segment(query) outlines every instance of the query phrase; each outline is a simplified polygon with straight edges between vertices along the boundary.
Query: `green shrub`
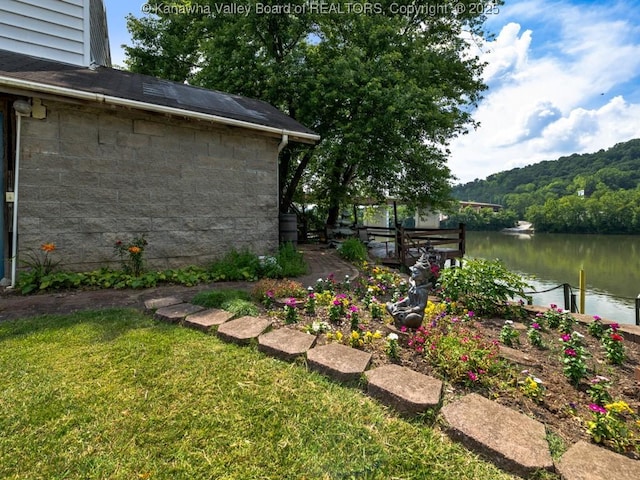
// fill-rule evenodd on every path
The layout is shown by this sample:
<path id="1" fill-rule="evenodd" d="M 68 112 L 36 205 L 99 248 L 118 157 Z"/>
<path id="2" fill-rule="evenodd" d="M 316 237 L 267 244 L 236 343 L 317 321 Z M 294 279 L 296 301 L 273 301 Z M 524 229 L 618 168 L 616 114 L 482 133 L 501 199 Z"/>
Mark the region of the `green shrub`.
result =
<path id="1" fill-rule="evenodd" d="M 222 305 L 222 309 L 234 314 L 236 317 L 247 316 L 255 316 L 259 315 L 259 310 L 256 305 L 249 301 L 238 298 L 229 300 Z"/>
<path id="2" fill-rule="evenodd" d="M 232 289 L 221 289 L 219 290 L 215 290 L 200 292 L 194 296 L 191 303 L 208 308 L 220 308 L 224 309 L 224 305 L 232 301 L 237 300 L 250 301 L 250 294 L 242 290 Z"/>
<path id="3" fill-rule="evenodd" d="M 439 283 L 442 297 L 461 303 L 468 309 L 482 315 L 492 315 L 501 313 L 505 310 L 507 302 L 518 297 L 525 297 L 525 289 L 532 288 L 520 276 L 507 270 L 499 260 L 471 259 L 465 261 L 463 266 L 443 269 L 440 274 Z"/>
<path id="4" fill-rule="evenodd" d="M 354 262 L 362 262 L 368 260 L 368 254 L 367 247 L 358 239 L 354 238 L 350 238 L 341 243 L 338 249 L 338 254 L 343 258 L 349 261 Z"/>
<path id="5" fill-rule="evenodd" d="M 298 251 L 292 243 L 288 242 L 280 245 L 276 259 L 282 270 L 281 273 L 281 278 L 295 277 L 303 275 L 307 273 L 307 266 L 304 260 L 302 253 Z M 268 275 L 264 275 L 265 277 L 272 278 L 279 278 L 277 277 L 269 277 Z"/>
<path id="6" fill-rule="evenodd" d="M 212 276 L 217 279 L 227 281 L 252 281 L 258 279 L 260 271 L 260 261 L 258 257 L 247 249 L 240 251 L 234 249 L 229 252 L 221 259 L 215 262 L 210 266 L 209 270 Z"/>

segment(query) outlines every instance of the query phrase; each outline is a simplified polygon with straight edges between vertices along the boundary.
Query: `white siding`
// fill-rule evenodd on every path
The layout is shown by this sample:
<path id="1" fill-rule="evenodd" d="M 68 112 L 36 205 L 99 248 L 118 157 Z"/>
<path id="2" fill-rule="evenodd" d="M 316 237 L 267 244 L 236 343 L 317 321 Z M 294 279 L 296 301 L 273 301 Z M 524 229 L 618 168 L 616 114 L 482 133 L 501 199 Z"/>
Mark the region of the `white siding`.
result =
<path id="1" fill-rule="evenodd" d="M 0 49 L 3 49 L 67 63 L 88 66 L 90 62 L 89 43 L 89 0 L 1 0 L 0 5 Z"/>

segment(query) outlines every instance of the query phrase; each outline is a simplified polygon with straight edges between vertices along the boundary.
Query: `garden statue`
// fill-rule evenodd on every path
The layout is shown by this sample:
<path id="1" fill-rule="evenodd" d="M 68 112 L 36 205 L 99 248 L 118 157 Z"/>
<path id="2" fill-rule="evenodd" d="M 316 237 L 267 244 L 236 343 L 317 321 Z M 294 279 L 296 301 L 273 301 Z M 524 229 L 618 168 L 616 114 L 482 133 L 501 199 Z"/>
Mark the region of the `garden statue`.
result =
<path id="1" fill-rule="evenodd" d="M 427 303 L 429 290 L 433 287 L 433 282 L 437 277 L 439 272 L 440 266 L 438 262 L 438 256 L 433 254 L 433 248 L 428 246 L 429 256 L 425 250 L 418 260 L 411 268 L 410 285 L 407 297 L 395 303 L 389 302 L 386 305 L 386 310 L 391 314 L 397 327 L 417 328 L 421 326 L 424 317 L 424 313 Z"/>

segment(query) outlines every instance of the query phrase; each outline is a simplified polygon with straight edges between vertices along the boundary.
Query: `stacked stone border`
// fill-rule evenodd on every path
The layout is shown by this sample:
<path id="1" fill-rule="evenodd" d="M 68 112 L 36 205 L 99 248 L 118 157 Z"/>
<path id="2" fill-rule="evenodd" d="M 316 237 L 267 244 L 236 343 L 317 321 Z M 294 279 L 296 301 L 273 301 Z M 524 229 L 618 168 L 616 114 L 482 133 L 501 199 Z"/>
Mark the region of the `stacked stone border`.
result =
<path id="1" fill-rule="evenodd" d="M 636 480 L 640 478 L 640 462 L 581 440 L 572 446 L 555 462 L 551 456 L 544 424 L 525 415 L 476 394 L 468 394 L 443 406 L 442 381 L 398 365 L 390 365 L 369 369 L 372 354 L 343 345 L 332 343 L 316 347 L 316 336 L 291 329 L 273 329 L 272 320 L 262 317 L 245 316 L 234 319 L 232 314 L 218 309 L 208 309 L 188 303 L 177 297 L 162 297 L 145 301 L 145 310 L 159 320 L 174 323 L 215 335 L 224 341 L 244 345 L 256 345 L 259 351 L 276 358 L 291 362 L 303 357 L 308 368 L 348 386 L 366 385 L 364 389 L 369 396 L 407 416 L 430 414 L 439 420 L 450 437 L 505 471 L 523 477 L 528 477 L 542 471 L 555 472 L 564 480 Z M 581 321 L 591 321 L 585 316 Z"/>

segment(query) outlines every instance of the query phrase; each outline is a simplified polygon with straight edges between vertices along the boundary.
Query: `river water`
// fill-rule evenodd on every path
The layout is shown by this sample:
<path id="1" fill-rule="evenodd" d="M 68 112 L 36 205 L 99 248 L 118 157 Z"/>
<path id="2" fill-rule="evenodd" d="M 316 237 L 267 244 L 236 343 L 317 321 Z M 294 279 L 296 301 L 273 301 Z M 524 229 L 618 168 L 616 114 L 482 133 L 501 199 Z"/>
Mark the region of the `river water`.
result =
<path id="1" fill-rule="evenodd" d="M 584 269 L 586 280 L 585 313 L 627 324 L 635 324 L 635 299 L 640 293 L 640 236 L 582 235 L 554 234 L 506 234 L 498 232 L 467 232 L 466 257 L 498 259 L 510 270 L 525 276 L 533 291 L 540 292 L 568 282 L 572 286 L 579 305 L 579 271 Z M 564 296 L 562 287 L 549 292 L 532 295 L 534 304 L 545 306 L 553 303 L 564 307 Z"/>

